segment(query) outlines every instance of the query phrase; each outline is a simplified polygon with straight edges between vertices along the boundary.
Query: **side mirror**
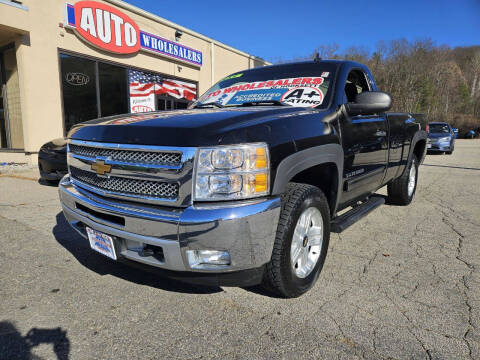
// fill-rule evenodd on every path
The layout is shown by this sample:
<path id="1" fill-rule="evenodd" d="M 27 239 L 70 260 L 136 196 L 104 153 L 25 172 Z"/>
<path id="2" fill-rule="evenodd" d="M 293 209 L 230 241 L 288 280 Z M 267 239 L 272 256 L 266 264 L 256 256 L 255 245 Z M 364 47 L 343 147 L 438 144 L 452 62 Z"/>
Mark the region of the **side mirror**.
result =
<path id="1" fill-rule="evenodd" d="M 355 96 L 355 102 L 346 104 L 346 110 L 350 116 L 365 115 L 370 115 L 375 114 L 382 113 L 389 110 L 392 106 L 392 99 L 388 93 L 382 92 L 363 92 Z"/>

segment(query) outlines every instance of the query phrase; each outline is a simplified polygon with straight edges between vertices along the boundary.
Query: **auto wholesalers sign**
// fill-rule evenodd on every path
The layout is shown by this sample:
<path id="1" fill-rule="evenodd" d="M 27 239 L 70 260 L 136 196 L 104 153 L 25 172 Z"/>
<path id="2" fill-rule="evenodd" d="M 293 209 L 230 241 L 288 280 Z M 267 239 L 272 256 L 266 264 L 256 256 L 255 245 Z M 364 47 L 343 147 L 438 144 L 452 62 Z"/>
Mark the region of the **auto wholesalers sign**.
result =
<path id="1" fill-rule="evenodd" d="M 141 31 L 136 23 L 127 15 L 115 8 L 106 4 L 94 1 L 80 1 L 74 4 L 66 4 L 66 18 L 65 25 L 73 29 L 77 35 L 87 42 L 100 49 L 117 54 L 134 54 L 141 50 L 150 52 L 158 55 L 172 58 L 198 66 L 202 65 L 202 52 L 147 32 Z"/>
<path id="2" fill-rule="evenodd" d="M 72 26 L 80 37 L 97 47 L 107 51 L 119 54 L 130 54 L 138 52 L 140 48 L 139 33 L 140 31 L 137 24 L 129 17 L 111 6 L 101 3 L 93 1 L 79 1 L 74 6 L 67 4 L 68 25 Z M 73 11 L 72 16 L 69 15 Z M 74 19 L 73 23 L 70 22 Z"/>

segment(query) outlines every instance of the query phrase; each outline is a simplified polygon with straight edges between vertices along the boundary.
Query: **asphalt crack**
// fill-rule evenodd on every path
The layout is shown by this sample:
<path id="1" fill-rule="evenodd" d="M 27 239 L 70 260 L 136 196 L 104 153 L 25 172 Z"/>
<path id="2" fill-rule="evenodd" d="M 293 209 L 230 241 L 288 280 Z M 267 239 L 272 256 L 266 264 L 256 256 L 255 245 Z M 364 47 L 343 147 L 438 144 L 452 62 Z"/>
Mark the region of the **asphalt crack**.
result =
<path id="1" fill-rule="evenodd" d="M 428 360 L 432 359 L 431 349 L 429 349 L 422 339 L 409 327 L 406 327 L 406 330 L 415 338 L 422 348 L 425 353 Z M 407 314 L 406 310 L 403 310 L 393 299 L 388 296 L 388 295 L 385 291 L 383 292 L 386 298 L 396 307 L 399 312 L 407 321 L 413 328 L 418 328 L 416 325 L 410 318 Z"/>
<path id="2" fill-rule="evenodd" d="M 443 215 L 442 222 L 448 226 L 454 233 L 458 235 L 457 242 L 456 253 L 455 258 L 463 264 L 468 268 L 468 273 L 462 276 L 462 284 L 463 286 L 461 291 L 464 299 L 465 305 L 467 309 L 468 319 L 468 326 L 463 336 L 463 340 L 468 348 L 470 358 L 473 359 L 473 352 L 472 345 L 468 339 L 469 334 L 475 329 L 475 325 L 473 324 L 472 315 L 473 308 L 469 297 L 468 292 L 470 289 L 467 282 L 467 278 L 471 276 L 475 270 L 475 266 L 463 258 L 462 257 L 462 250 L 464 246 L 464 242 L 465 238 L 464 234 L 456 228 L 454 224 L 448 219 L 448 214 L 444 211 L 442 211 Z M 450 210 L 454 212 L 453 208 L 448 210 Z"/>
<path id="3" fill-rule="evenodd" d="M 473 359 L 473 351 L 472 346 L 469 340 L 468 341 L 468 336 L 471 330 L 475 329 L 472 319 L 472 314 L 473 308 L 471 304 L 469 299 L 468 292 L 470 289 L 467 282 L 467 277 L 471 276 L 475 269 L 474 265 L 461 258 L 461 253 L 462 251 L 464 238 L 462 236 L 458 238 L 458 243 L 456 259 L 466 265 L 469 269 L 469 273 L 463 276 L 462 275 L 463 289 L 463 294 L 465 302 L 468 312 L 468 321 L 469 327 L 464 334 L 463 339 L 468 347 L 469 353 L 470 358 Z"/>

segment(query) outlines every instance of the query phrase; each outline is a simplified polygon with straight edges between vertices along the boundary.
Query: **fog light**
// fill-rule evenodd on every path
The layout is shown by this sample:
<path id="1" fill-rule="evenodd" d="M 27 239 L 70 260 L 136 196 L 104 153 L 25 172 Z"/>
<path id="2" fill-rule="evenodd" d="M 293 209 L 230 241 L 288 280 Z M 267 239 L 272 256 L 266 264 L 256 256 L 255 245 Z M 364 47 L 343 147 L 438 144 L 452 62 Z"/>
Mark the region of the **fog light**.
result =
<path id="1" fill-rule="evenodd" d="M 188 250 L 186 251 L 188 261 L 191 268 L 196 269 L 208 268 L 212 266 L 221 266 L 230 265 L 230 256 L 228 251 L 206 250 Z"/>
<path id="2" fill-rule="evenodd" d="M 71 185 L 71 179 L 69 174 L 65 174 L 67 175 L 64 175 L 62 179 L 61 179 L 59 183 L 61 184 L 59 185 L 67 186 Z"/>

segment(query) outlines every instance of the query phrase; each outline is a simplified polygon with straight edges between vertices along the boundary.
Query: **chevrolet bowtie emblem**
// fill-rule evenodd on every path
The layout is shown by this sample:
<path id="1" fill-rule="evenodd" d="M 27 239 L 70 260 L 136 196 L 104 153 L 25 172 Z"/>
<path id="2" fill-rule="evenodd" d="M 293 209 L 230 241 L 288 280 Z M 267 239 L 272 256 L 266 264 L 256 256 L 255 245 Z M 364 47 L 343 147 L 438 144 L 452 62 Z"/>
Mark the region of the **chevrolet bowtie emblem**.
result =
<path id="1" fill-rule="evenodd" d="M 106 163 L 102 160 L 97 160 L 97 161 L 91 164 L 91 169 L 97 173 L 99 175 L 105 175 L 105 173 L 109 173 L 111 170 L 111 165 L 105 164 Z"/>

